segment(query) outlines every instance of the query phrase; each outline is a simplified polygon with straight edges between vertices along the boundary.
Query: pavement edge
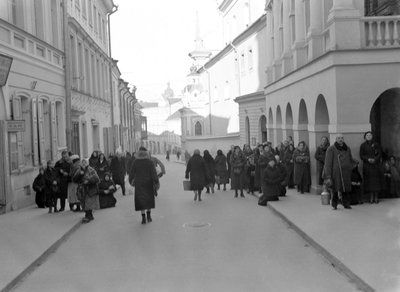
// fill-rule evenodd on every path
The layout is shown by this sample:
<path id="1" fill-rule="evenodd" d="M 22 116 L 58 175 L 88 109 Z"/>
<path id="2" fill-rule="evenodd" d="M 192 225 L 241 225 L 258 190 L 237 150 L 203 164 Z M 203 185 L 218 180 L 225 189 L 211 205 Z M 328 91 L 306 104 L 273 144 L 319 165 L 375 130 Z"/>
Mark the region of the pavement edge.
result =
<path id="1" fill-rule="evenodd" d="M 26 268 L 2 289 L 1 292 L 7 292 L 12 291 L 17 288 L 17 286 L 21 283 L 32 273 L 46 261 L 51 255 L 51 254 L 55 253 L 60 246 L 64 242 L 83 224 L 80 220 L 54 243 L 47 249 L 35 260 Z"/>

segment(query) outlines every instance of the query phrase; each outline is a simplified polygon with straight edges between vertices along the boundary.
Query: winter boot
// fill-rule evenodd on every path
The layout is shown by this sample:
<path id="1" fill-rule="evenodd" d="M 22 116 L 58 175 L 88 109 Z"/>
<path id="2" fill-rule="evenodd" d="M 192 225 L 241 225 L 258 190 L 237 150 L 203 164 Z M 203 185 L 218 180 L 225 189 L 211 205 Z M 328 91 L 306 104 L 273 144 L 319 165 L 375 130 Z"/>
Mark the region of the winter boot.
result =
<path id="1" fill-rule="evenodd" d="M 238 190 L 235 190 L 235 196 L 233 197 L 237 198 L 238 196 Z"/>
<path id="2" fill-rule="evenodd" d="M 201 196 L 201 191 L 199 191 L 198 195 L 199 199 L 197 200 L 202 201 Z"/>
<path id="3" fill-rule="evenodd" d="M 198 200 L 197 199 L 197 191 L 194 191 L 195 195 L 194 197 L 194 201 Z"/>
<path id="4" fill-rule="evenodd" d="M 244 198 L 245 197 L 242 189 L 240 195 L 240 196 Z"/>
<path id="5" fill-rule="evenodd" d="M 152 222 L 151 213 L 152 212 L 148 211 L 146 212 L 147 218 L 147 220 L 149 223 Z"/>
<path id="6" fill-rule="evenodd" d="M 141 224 L 146 224 L 146 216 L 143 212 L 142 214 L 142 220 Z"/>
<path id="7" fill-rule="evenodd" d="M 85 211 L 85 216 L 82 220 L 82 223 L 87 223 L 91 221 L 89 213 L 89 211 Z"/>

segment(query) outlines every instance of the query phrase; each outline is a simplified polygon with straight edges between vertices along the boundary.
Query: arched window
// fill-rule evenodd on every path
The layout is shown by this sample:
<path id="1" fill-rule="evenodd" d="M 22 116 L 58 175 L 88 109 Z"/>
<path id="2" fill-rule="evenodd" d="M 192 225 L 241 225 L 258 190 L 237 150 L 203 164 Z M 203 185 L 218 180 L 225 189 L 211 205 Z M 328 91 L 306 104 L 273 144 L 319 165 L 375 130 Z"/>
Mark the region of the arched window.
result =
<path id="1" fill-rule="evenodd" d="M 202 126 L 200 122 L 198 120 L 195 124 L 195 136 L 201 136 L 202 134 Z"/>

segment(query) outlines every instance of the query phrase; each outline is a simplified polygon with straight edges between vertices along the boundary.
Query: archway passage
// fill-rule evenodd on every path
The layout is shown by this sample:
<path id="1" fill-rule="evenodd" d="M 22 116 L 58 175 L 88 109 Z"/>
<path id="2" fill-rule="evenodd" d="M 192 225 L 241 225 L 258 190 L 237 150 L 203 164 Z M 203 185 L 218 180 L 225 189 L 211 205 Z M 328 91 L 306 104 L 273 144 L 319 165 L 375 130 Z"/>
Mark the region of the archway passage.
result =
<path id="1" fill-rule="evenodd" d="M 381 146 L 386 156 L 387 155 L 395 155 L 396 157 L 400 157 L 400 141 L 397 134 L 400 132 L 400 88 L 392 88 L 382 93 L 375 102 L 371 110 L 370 115 L 371 130 L 374 134 L 375 139 Z"/>
<path id="2" fill-rule="evenodd" d="M 261 143 L 266 142 L 268 137 L 267 132 L 267 120 L 265 115 L 263 115 L 260 117 L 259 124 L 259 125 L 260 132 L 259 137 L 260 135 L 259 140 Z"/>
<path id="3" fill-rule="evenodd" d="M 325 98 L 323 95 L 319 95 L 317 99 L 315 113 L 315 126 L 317 130 L 316 133 L 316 145 L 320 145 L 320 141 L 323 136 L 329 137 L 329 125 L 330 121 L 329 114 Z"/>
<path id="4" fill-rule="evenodd" d="M 268 128 L 269 142 L 271 142 L 273 146 L 274 145 L 274 141 L 273 124 L 273 115 L 271 107 L 269 110 L 268 117 Z"/>
<path id="5" fill-rule="evenodd" d="M 295 141 L 295 143 L 297 143 L 301 141 L 304 141 L 309 147 L 309 142 L 308 123 L 308 117 L 307 108 L 304 100 L 303 98 L 300 102 L 299 111 L 299 122 L 298 120 L 299 128 L 299 141 Z"/>
<path id="6" fill-rule="evenodd" d="M 283 141 L 282 121 L 282 118 L 281 109 L 279 105 L 277 108 L 276 119 L 277 137 L 276 146 Z"/>

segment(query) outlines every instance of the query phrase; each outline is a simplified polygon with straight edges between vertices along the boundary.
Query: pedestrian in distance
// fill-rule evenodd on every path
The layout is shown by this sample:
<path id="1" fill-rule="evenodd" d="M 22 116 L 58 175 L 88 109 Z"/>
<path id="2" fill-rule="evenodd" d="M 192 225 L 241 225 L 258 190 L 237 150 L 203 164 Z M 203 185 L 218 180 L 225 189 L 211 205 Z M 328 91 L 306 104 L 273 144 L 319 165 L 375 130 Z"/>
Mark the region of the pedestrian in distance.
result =
<path id="1" fill-rule="evenodd" d="M 185 151 L 184 155 L 185 157 L 185 164 L 187 165 L 188 162 L 191 157 L 190 153 L 186 150 Z"/>
<path id="2" fill-rule="evenodd" d="M 54 168 L 57 170 L 59 177 L 59 189 L 58 196 L 55 203 L 57 207 L 57 200 L 58 198 L 60 201 L 60 208 L 59 210 L 60 212 L 65 210 L 65 205 L 68 194 L 68 183 L 69 183 L 71 179 L 70 174 L 71 163 L 69 155 L 67 150 L 63 150 L 65 151 L 62 151 L 62 158 L 58 161 L 56 163 Z"/>
<path id="3" fill-rule="evenodd" d="M 116 198 L 115 200 L 114 194 L 116 190 L 116 186 L 112 180 L 111 175 L 110 173 L 106 172 L 100 182 L 99 187 L 99 203 L 100 209 L 115 207 L 116 203 Z"/>
<path id="4" fill-rule="evenodd" d="M 227 166 L 227 159 L 225 155 L 223 154 L 222 150 L 217 150 L 217 155 L 214 160 L 215 162 L 215 167 L 216 183 L 219 191 L 220 189 L 220 185 L 223 185 L 223 190 L 226 191 L 226 184 L 229 183 L 228 173 Z"/>
<path id="5" fill-rule="evenodd" d="M 88 160 L 84 159 L 81 163 L 80 169 L 76 172 L 72 180 L 79 184 L 79 188 L 81 199 L 82 206 L 85 212 L 85 216 L 82 220 L 82 223 L 87 223 L 94 220 L 93 211 L 100 208 L 99 203 L 99 192 L 98 185 L 100 182 L 100 180 L 95 169 L 90 166 Z"/>
<path id="6" fill-rule="evenodd" d="M 76 155 L 69 156 L 72 162 L 70 170 L 70 176 L 71 180 L 68 185 L 68 200 L 70 208 L 73 212 L 80 212 L 81 210 L 80 198 L 78 198 L 78 187 L 79 187 L 78 183 L 74 182 L 72 179 L 76 173 L 76 172 L 80 170 L 80 159 L 79 155 L 74 154 Z"/>
<path id="7" fill-rule="evenodd" d="M 329 139 L 325 136 L 324 135 L 321 139 L 321 143 L 319 147 L 318 145 L 316 152 L 315 153 L 315 158 L 317 162 L 317 172 L 319 176 L 318 177 L 318 184 L 322 186 L 323 184 L 323 180 L 322 176 L 323 168 L 325 160 L 326 151 L 329 146 L 330 146 Z"/>
<path id="8" fill-rule="evenodd" d="M 243 188 L 244 188 L 243 184 L 245 173 L 245 169 L 246 159 L 242 151 L 239 146 L 235 146 L 232 154 L 230 160 L 230 162 L 232 170 L 231 185 L 235 191 L 235 198 L 238 197 L 238 192 L 240 189 L 240 195 L 241 197 L 245 197 L 243 192 Z"/>
<path id="9" fill-rule="evenodd" d="M 191 158 L 190 158 L 186 167 L 185 176 L 186 180 L 190 178 L 191 186 L 191 190 L 195 193 L 194 200 L 195 202 L 198 198 L 198 201 L 202 201 L 201 196 L 202 191 L 206 183 L 207 179 L 207 175 L 206 164 L 204 160 L 200 155 L 200 149 L 195 149 Z"/>
<path id="10" fill-rule="evenodd" d="M 361 188 L 362 180 L 361 174 L 360 173 L 358 169 L 358 161 L 357 161 L 354 166 L 351 176 L 351 184 L 350 203 L 351 205 L 362 204 L 363 204 L 363 196 Z"/>
<path id="11" fill-rule="evenodd" d="M 373 135 L 371 131 L 367 131 L 364 135 L 365 142 L 361 144 L 360 149 L 360 157 L 363 162 L 363 182 L 364 192 L 369 195 L 369 201 L 372 205 L 374 203 L 379 203 L 378 195 L 382 189 L 382 180 L 383 176 L 381 166 L 382 151 L 379 144 L 373 140 Z"/>
<path id="12" fill-rule="evenodd" d="M 159 187 L 159 179 L 157 175 L 156 170 L 154 163 L 151 159 L 149 153 L 145 147 L 140 147 L 138 152 L 136 154 L 136 158 L 133 164 L 129 174 L 129 182 L 135 189 L 134 193 L 134 197 L 135 211 L 140 211 L 142 218 L 142 224 L 146 224 L 148 222 L 152 222 L 151 209 L 155 209 L 155 196 L 157 195 L 157 191 Z"/>
<path id="13" fill-rule="evenodd" d="M 211 193 L 214 193 L 215 179 L 215 161 L 213 157 L 210 154 L 208 150 L 204 150 L 203 154 L 203 158 L 205 162 L 206 166 L 207 175 L 206 188 L 206 193 L 209 194 L 211 188 Z"/>
<path id="14" fill-rule="evenodd" d="M 259 163 L 259 159 L 263 151 L 263 147 L 260 143 L 254 151 L 254 160 L 255 168 L 254 187 L 255 191 L 258 191 L 260 194 L 261 192 L 261 169 Z"/>
<path id="15" fill-rule="evenodd" d="M 167 150 L 166 153 L 166 159 L 169 163 L 170 159 L 170 150 Z"/>
<path id="16" fill-rule="evenodd" d="M 293 154 L 294 168 L 294 183 L 297 187 L 297 191 L 304 195 L 304 191 L 305 192 L 309 193 L 311 184 L 310 163 L 310 155 L 309 150 L 305 142 L 303 141 L 298 143 L 298 147 L 294 150 Z"/>
<path id="17" fill-rule="evenodd" d="M 33 189 L 36 193 L 35 198 L 35 202 L 39 209 L 40 208 L 44 208 L 47 206 L 45 189 L 46 189 L 45 173 L 45 169 L 42 165 L 39 169 L 39 173 L 34 180 L 32 187 Z"/>
<path id="18" fill-rule="evenodd" d="M 351 209 L 349 193 L 351 192 L 351 179 L 352 171 L 356 163 L 353 159 L 350 148 L 345 144 L 343 134 L 337 134 L 334 144 L 327 148 L 324 166 L 324 183 L 327 187 L 332 189 L 333 196 L 332 197 L 331 203 L 333 210 L 336 210 L 340 199 L 343 206 L 347 209 Z"/>
<path id="19" fill-rule="evenodd" d="M 110 164 L 110 169 L 114 183 L 121 186 L 122 194 L 124 197 L 126 194 L 125 183 L 126 165 L 122 152 L 118 151 L 115 156 L 113 156 L 111 161 Z"/>
<path id="20" fill-rule="evenodd" d="M 45 182 L 46 186 L 45 191 L 47 202 L 48 207 L 49 205 L 49 213 L 58 212 L 56 204 L 60 189 L 59 188 L 59 176 L 58 171 L 54 168 L 54 164 L 50 159 L 47 163 L 47 166 L 44 174 Z"/>

